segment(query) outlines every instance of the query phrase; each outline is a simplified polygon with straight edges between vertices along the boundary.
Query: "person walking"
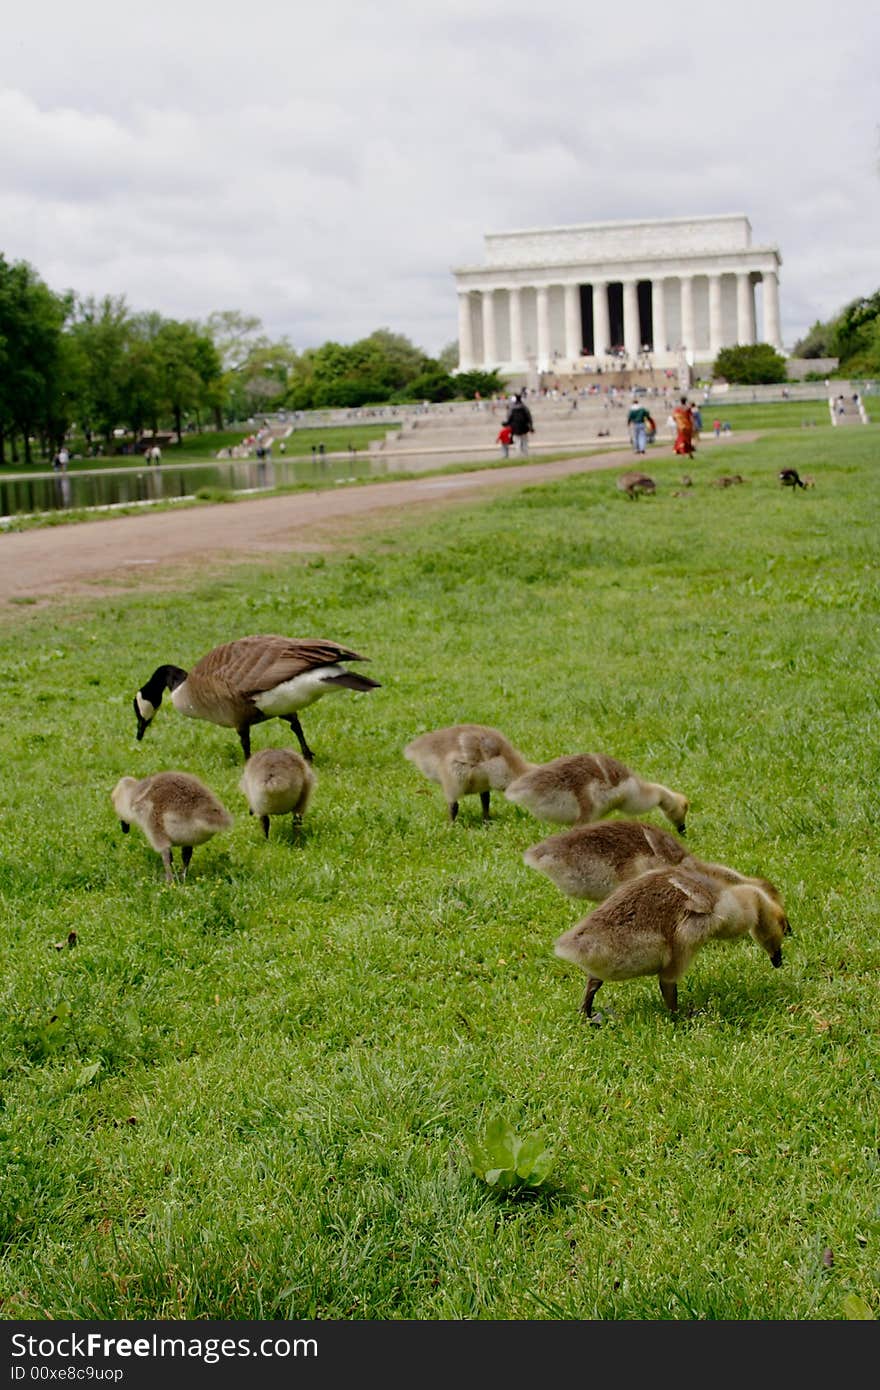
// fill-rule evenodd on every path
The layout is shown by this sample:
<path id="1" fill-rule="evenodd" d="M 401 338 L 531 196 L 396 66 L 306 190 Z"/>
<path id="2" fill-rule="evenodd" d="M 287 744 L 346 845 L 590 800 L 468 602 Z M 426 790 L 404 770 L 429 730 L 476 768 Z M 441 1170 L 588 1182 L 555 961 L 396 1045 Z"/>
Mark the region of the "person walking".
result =
<path id="1" fill-rule="evenodd" d="M 528 455 L 528 435 L 534 431 L 533 419 L 530 410 L 523 400 L 521 393 L 516 393 L 512 404 L 503 425 L 509 427 L 512 432 L 513 437 L 518 443 L 520 455 Z"/>
<path id="2" fill-rule="evenodd" d="M 502 449 L 502 456 L 506 459 L 509 455 L 510 446 L 513 441 L 513 433 L 509 425 L 506 424 L 501 426 L 495 441 L 500 444 Z"/>
<path id="3" fill-rule="evenodd" d="M 692 410 L 685 396 L 681 396 L 679 405 L 673 409 L 672 416 L 677 432 L 673 447 L 676 454 L 691 457 L 695 452 L 693 440 L 693 421 Z"/>
<path id="4" fill-rule="evenodd" d="M 633 450 L 636 455 L 645 455 L 647 439 L 647 422 L 649 418 L 649 411 L 639 401 L 635 396 L 628 414 L 627 419 Z"/>

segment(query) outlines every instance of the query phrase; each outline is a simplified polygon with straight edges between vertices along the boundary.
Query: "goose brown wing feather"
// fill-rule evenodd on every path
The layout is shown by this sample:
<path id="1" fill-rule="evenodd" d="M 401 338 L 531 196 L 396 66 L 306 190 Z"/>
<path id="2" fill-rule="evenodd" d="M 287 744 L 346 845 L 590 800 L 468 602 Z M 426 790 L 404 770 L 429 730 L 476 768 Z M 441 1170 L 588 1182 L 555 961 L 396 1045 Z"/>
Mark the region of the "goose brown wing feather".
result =
<path id="1" fill-rule="evenodd" d="M 368 659 L 338 644 L 321 639 L 294 639 L 272 634 L 250 636 L 216 647 L 198 662 L 189 674 L 191 685 L 203 680 L 221 683 L 229 693 L 247 699 L 266 691 L 311 669 L 347 660 L 364 660 Z"/>

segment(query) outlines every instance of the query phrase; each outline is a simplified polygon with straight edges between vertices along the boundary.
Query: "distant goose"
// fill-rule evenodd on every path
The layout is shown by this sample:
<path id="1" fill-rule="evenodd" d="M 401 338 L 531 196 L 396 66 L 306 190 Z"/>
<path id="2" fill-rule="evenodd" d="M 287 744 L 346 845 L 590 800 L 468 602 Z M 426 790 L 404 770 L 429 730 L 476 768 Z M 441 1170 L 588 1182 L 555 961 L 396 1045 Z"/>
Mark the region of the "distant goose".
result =
<path id="1" fill-rule="evenodd" d="M 635 820 L 617 819 L 587 824 L 553 835 L 526 849 L 522 858 L 528 866 L 545 874 L 566 896 L 601 901 L 622 884 L 656 868 L 680 866 L 724 883 L 750 883 L 761 888 L 779 902 L 779 891 L 766 879 L 746 876 L 722 864 L 701 860 L 690 854 L 677 838 L 661 828 Z"/>
<path id="2" fill-rule="evenodd" d="M 701 874 L 679 868 L 656 869 L 620 886 L 586 917 L 557 939 L 554 954 L 580 967 L 589 977 L 580 1012 L 591 1019 L 594 996 L 605 981 L 620 981 L 656 973 L 664 1001 L 671 1012 L 678 1011 L 677 985 L 699 949 L 712 939 L 731 940 L 748 934 L 766 951 L 774 968 L 782 964 L 782 940 L 791 930 L 781 904 L 754 883 L 720 884 Z"/>
<path id="3" fill-rule="evenodd" d="M 445 796 L 451 822 L 456 820 L 461 797 L 472 794 L 480 796 L 483 821 L 490 819 L 490 791 L 505 789 L 513 779 L 534 766 L 497 729 L 477 724 L 459 724 L 424 733 L 412 740 L 404 749 L 404 756 L 415 764 L 426 777 L 440 785 Z"/>
<path id="4" fill-rule="evenodd" d="M 739 474 L 733 475 L 722 475 L 712 481 L 713 485 L 721 488 L 725 488 L 744 483 L 745 479 Z"/>
<path id="5" fill-rule="evenodd" d="M 316 775 L 304 757 L 289 748 L 269 747 L 252 754 L 247 760 L 239 785 L 249 804 L 250 814 L 259 816 L 266 839 L 269 835 L 271 816 L 291 813 L 294 827 L 298 825 L 309 803 L 316 781 Z"/>
<path id="6" fill-rule="evenodd" d="M 188 672 L 175 665 L 160 665 L 133 698 L 137 722 L 137 740 L 141 740 L 161 703 L 164 691 L 170 690 L 172 704 L 180 714 L 237 730 L 245 760 L 250 756 L 250 727 L 276 716 L 289 724 L 298 739 L 304 758 L 313 760 L 297 712 L 334 690 L 366 691 L 379 687 L 378 681 L 344 670 L 340 662 L 369 660 L 351 650 L 325 639 L 293 639 L 277 635 L 250 635 L 213 648 Z"/>
<path id="7" fill-rule="evenodd" d="M 563 824 L 586 824 L 617 811 L 630 815 L 640 815 L 658 806 L 679 832 L 683 835 L 689 803 L 686 797 L 658 783 L 646 781 L 618 760 L 605 754 L 568 755 L 533 767 L 508 785 L 505 792 L 507 799 L 523 807 L 540 819 Z"/>
<path id="8" fill-rule="evenodd" d="M 793 490 L 800 488 L 804 489 L 806 485 L 795 468 L 791 467 L 781 469 L 778 475 L 781 485 L 785 487 L 789 487 Z"/>
<path id="9" fill-rule="evenodd" d="M 122 777 L 110 795 L 124 834 L 132 823 L 138 825 L 151 845 L 163 858 L 166 882 L 175 882 L 171 847 L 180 845 L 184 879 L 191 859 L 193 846 L 204 843 L 215 834 L 231 827 L 233 818 L 213 792 L 194 776 L 180 771 L 166 771 L 139 779 L 130 776 Z"/>
<path id="10" fill-rule="evenodd" d="M 635 500 L 641 494 L 654 494 L 656 490 L 655 481 L 649 476 L 641 472 L 628 472 L 619 476 L 616 483 L 617 489 L 623 491 L 628 498 Z"/>

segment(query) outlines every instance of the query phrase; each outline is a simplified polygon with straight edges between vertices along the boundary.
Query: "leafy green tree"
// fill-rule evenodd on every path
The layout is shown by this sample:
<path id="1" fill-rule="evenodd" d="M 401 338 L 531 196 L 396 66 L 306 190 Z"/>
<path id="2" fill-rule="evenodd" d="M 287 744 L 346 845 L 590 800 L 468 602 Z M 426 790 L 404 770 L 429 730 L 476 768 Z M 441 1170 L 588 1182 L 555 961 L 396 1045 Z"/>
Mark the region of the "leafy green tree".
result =
<path id="1" fill-rule="evenodd" d="M 456 381 L 439 363 L 433 362 L 422 373 L 394 395 L 394 401 L 423 401 L 438 402 L 454 399 L 458 392 Z"/>
<path id="2" fill-rule="evenodd" d="M 472 398 L 477 391 L 483 397 L 490 397 L 505 391 L 505 383 L 496 371 L 471 370 L 473 371 L 455 373 L 456 396 L 463 398 Z"/>
<path id="3" fill-rule="evenodd" d="M 204 328 L 211 338 L 221 358 L 223 374 L 216 424 L 220 428 L 224 413 L 228 419 L 243 419 L 262 410 L 272 409 L 286 402 L 292 382 L 298 354 L 286 338 L 273 343 L 264 332 L 261 319 L 228 310 L 210 315 Z"/>
<path id="4" fill-rule="evenodd" d="M 72 355 L 75 366 L 77 421 L 89 443 L 97 435 L 110 442 L 114 429 L 126 423 L 128 415 L 126 392 L 129 355 L 136 336 L 135 322 L 124 298 L 107 295 L 98 301 L 93 297 L 75 298 L 69 329 Z"/>
<path id="5" fill-rule="evenodd" d="M 792 355 L 798 358 L 811 359 L 829 357 L 834 355 L 831 349 L 831 341 L 833 329 L 833 322 L 823 323 L 817 320 L 807 334 L 794 345 Z"/>
<path id="6" fill-rule="evenodd" d="M 871 296 L 857 299 L 848 304 L 835 321 L 831 337 L 834 354 L 840 358 L 840 370 L 851 375 L 872 375 L 880 372 L 880 289 Z"/>
<path id="7" fill-rule="evenodd" d="M 787 381 L 786 359 L 767 342 L 752 345 L 739 345 L 722 349 L 716 358 L 713 367 L 713 376 L 735 384 L 766 384 Z"/>
<path id="8" fill-rule="evenodd" d="M 440 366 L 451 374 L 458 366 L 460 354 L 458 340 L 456 339 L 447 344 L 438 355 L 437 360 Z"/>
<path id="9" fill-rule="evenodd" d="M 201 409 L 211 408 L 213 391 L 222 380 L 222 365 L 220 356 L 211 337 L 194 323 L 164 320 L 154 340 L 154 349 L 161 402 L 172 418 L 178 439 L 182 437 L 184 413 L 194 412 L 197 417 Z"/>
<path id="10" fill-rule="evenodd" d="M 53 294 L 27 262 L 8 263 L 0 254 L 0 463 L 5 463 L 6 441 L 12 444 L 13 461 L 16 457 L 16 437 L 22 438 L 26 463 L 32 463 L 31 438 L 37 434 L 48 440 L 64 434 L 69 406 L 68 393 L 70 363 L 62 342 L 62 328 L 71 307 L 71 297 Z"/>

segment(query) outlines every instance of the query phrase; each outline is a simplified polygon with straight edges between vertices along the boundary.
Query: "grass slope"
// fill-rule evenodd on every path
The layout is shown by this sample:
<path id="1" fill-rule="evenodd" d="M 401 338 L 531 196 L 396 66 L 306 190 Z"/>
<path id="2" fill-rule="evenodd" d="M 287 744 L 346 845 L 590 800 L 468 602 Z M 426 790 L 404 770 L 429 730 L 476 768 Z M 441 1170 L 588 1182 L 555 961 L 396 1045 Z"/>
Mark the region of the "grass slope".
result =
<path id="1" fill-rule="evenodd" d="M 0 1296 L 5 1319 L 834 1319 L 878 1315 L 877 963 L 877 466 L 868 433 L 728 447 L 724 463 L 748 484 L 716 490 L 698 459 L 694 487 L 678 498 L 679 460 L 651 456 L 658 495 L 628 503 L 607 474 L 577 477 L 376 532 L 350 554 L 234 570 L 224 584 L 26 612 L 0 630 L 4 795 L 0 809 L 2 1156 Z M 483 828 L 474 797 L 449 826 L 440 794 L 400 754 L 417 731 L 462 720 L 496 724 L 533 759 L 601 749 L 691 797 L 688 842 L 695 853 L 770 876 L 782 890 L 794 930 L 780 971 L 750 942 L 706 948 L 680 986 L 681 1018 L 667 1015 L 654 979 L 604 986 L 605 1026 L 588 1029 L 577 1014 L 584 978 L 553 956 L 553 939 L 587 911 L 522 863 L 522 850 L 554 830 L 493 794 L 493 821 Z M 160 662 L 190 665 L 215 642 L 259 631 L 331 637 L 366 653 L 381 690 L 329 697 L 302 715 L 319 781 L 298 846 L 276 820 L 267 844 L 238 790 L 241 755 L 234 732 L 183 719 L 166 705 L 137 745 L 131 695 Z M 159 859 L 136 829 L 122 837 L 108 798 L 117 777 L 177 767 L 200 774 L 236 814 L 233 830 L 196 849 L 186 885 L 165 886 Z M 500 1110 L 520 1133 L 543 1132 L 557 1159 L 541 1195 L 498 1197 L 470 1172 L 463 1141 Z M 788 462 L 818 479 L 809 492 L 783 492 L 775 475 Z M 275 721 L 254 731 L 254 748 L 290 740 Z"/>

